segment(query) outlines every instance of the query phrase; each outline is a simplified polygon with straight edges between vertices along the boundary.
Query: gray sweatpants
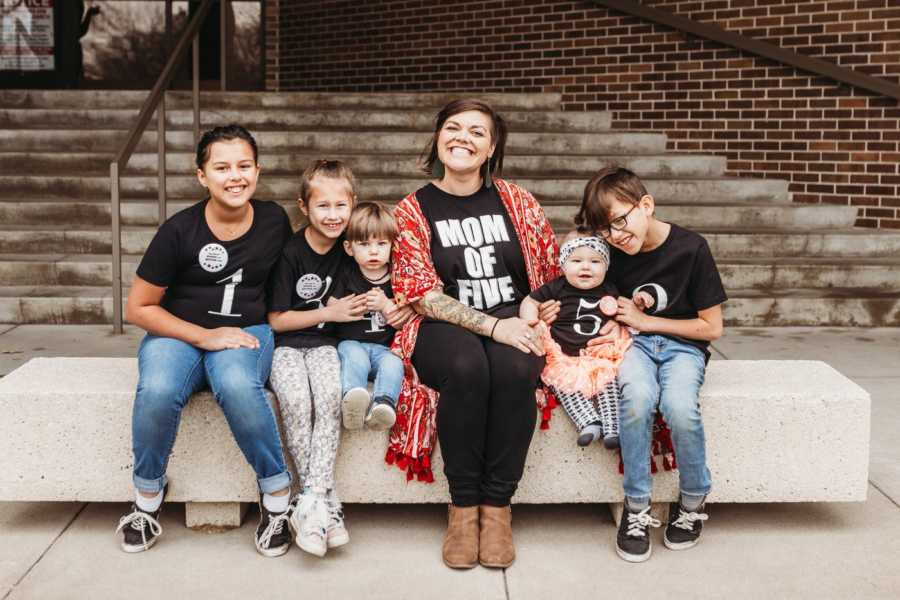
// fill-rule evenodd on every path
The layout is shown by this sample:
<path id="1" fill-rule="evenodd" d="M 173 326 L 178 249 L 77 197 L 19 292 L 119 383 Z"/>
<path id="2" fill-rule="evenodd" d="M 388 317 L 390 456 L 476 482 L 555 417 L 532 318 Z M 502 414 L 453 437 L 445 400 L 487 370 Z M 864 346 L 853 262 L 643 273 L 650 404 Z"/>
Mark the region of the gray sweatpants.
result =
<path id="1" fill-rule="evenodd" d="M 270 384 L 278 399 L 284 427 L 285 442 L 294 462 L 301 485 L 322 493 L 334 488 L 334 470 L 340 437 L 341 419 L 341 396 L 340 363 L 336 348 L 329 346 L 311 348 L 279 347 L 275 349 L 270 379 Z"/>

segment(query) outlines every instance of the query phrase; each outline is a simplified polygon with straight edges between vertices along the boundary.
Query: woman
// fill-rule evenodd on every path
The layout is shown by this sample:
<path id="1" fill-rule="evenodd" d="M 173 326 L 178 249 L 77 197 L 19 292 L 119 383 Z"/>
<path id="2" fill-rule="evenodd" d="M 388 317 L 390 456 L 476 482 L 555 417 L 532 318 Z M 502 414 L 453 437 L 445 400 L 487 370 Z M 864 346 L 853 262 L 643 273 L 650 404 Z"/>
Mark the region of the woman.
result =
<path id="1" fill-rule="evenodd" d="M 182 410 L 192 393 L 210 386 L 247 461 L 254 467 L 261 492 L 260 523 L 256 532 L 256 549 L 265 556 L 285 554 L 291 542 L 287 521 L 291 477 L 285 465 L 276 421 L 263 387 L 269 375 L 273 353 L 273 334 L 266 322 L 266 281 L 292 231 L 286 213 L 277 203 L 252 200 L 259 174 L 257 146 L 251 135 L 239 125 L 215 128 L 202 136 L 197 149 L 197 177 L 208 192 L 208 198 L 174 215 L 159 228 L 138 268 L 126 306 L 127 320 L 148 331 L 139 348 L 139 379 L 133 413 L 134 484 L 137 496 L 130 512 L 121 518 L 117 531 L 123 531 L 122 549 L 129 553 L 150 549 L 162 532 L 158 519 L 166 490 L 166 465 L 176 436 Z"/>
<path id="2" fill-rule="evenodd" d="M 535 392 L 543 365 L 543 349 L 535 325 L 517 318 L 519 302 L 531 291 L 557 275 L 557 242 L 540 206 L 526 190 L 491 175 L 501 169 L 507 130 L 501 117 L 485 102 L 464 99 L 451 102 L 439 112 L 424 168 L 434 179 L 400 202 L 395 212 L 400 234 L 395 246 L 392 280 L 397 303 L 411 304 L 421 316 L 404 328 L 394 341 L 409 366 L 387 459 L 430 479 L 429 453 L 433 446 L 433 409 L 437 393 L 436 425 L 451 496 L 447 534 L 443 546 L 443 561 L 452 568 L 470 568 L 479 563 L 491 567 L 508 567 L 516 557 L 511 534 L 510 501 L 521 478 L 536 419 Z"/>

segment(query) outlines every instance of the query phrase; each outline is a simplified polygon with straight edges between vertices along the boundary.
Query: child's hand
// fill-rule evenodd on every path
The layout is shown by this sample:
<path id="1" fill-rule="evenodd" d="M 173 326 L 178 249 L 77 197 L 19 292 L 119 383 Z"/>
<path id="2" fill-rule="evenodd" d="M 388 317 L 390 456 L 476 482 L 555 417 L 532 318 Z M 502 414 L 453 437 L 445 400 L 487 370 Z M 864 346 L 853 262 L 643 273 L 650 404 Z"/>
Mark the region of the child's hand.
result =
<path id="1" fill-rule="evenodd" d="M 388 300 L 384 292 L 381 288 L 376 287 L 369 290 L 365 295 L 367 312 L 377 312 L 384 311 L 387 306 Z"/>
<path id="2" fill-rule="evenodd" d="M 325 310 L 327 311 L 327 322 L 349 322 L 361 320 L 366 311 L 366 295 L 361 294 L 357 295 L 351 294 L 339 299 L 331 298 Z"/>
<path id="3" fill-rule="evenodd" d="M 616 320 L 620 323 L 628 326 L 640 331 L 646 331 L 648 328 L 647 324 L 649 317 L 630 299 L 621 296 L 618 300 L 618 310 Z"/>
<path id="4" fill-rule="evenodd" d="M 599 306 L 601 313 L 608 317 L 612 317 L 616 315 L 618 310 L 618 305 L 615 297 L 611 296 L 605 296 L 600 299 Z"/>
<path id="5" fill-rule="evenodd" d="M 642 311 L 645 311 L 653 307 L 656 302 L 650 293 L 643 291 L 639 291 L 632 299 L 636 307 Z"/>
<path id="6" fill-rule="evenodd" d="M 557 300 L 548 300 L 539 304 L 539 318 L 547 325 L 552 324 L 556 319 L 560 311 L 561 303 Z"/>

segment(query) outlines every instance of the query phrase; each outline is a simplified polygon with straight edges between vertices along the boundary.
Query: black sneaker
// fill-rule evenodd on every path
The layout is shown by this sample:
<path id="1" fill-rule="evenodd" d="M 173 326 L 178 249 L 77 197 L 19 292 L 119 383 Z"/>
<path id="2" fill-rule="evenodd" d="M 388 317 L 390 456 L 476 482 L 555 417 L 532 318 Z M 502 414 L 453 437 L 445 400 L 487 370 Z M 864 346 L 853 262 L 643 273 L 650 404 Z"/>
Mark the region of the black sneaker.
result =
<path id="1" fill-rule="evenodd" d="M 616 551 L 621 558 L 629 562 L 643 562 L 650 558 L 652 546 L 649 534 L 649 527 L 661 527 L 661 522 L 650 515 L 651 506 L 639 511 L 631 511 L 626 500 L 624 504 L 616 541 Z"/>
<path id="2" fill-rule="evenodd" d="M 152 547 L 161 535 L 162 529 L 158 520 L 160 515 L 163 504 L 154 512 L 144 512 L 133 502 L 129 513 L 121 517 L 116 532 L 123 531 L 123 539 L 121 545 L 122 550 L 128 553 L 136 553 L 145 551 Z M 167 485 L 163 491 L 163 501 L 164 501 L 167 489 Z"/>
<path id="3" fill-rule="evenodd" d="M 701 504 L 695 512 L 688 511 L 681 506 L 679 502 L 672 502 L 669 508 L 669 520 L 664 536 L 664 543 L 667 548 L 674 550 L 682 550 L 690 548 L 697 544 L 702 530 L 703 521 L 708 520 L 708 515 L 704 513 L 705 503 Z"/>
<path id="4" fill-rule="evenodd" d="M 291 512 L 291 507 L 282 513 L 271 512 L 266 509 L 260 497 L 259 503 L 260 519 L 255 535 L 255 545 L 258 552 L 264 556 L 271 557 L 277 557 L 285 554 L 289 549 L 292 542 L 292 536 L 288 523 Z"/>

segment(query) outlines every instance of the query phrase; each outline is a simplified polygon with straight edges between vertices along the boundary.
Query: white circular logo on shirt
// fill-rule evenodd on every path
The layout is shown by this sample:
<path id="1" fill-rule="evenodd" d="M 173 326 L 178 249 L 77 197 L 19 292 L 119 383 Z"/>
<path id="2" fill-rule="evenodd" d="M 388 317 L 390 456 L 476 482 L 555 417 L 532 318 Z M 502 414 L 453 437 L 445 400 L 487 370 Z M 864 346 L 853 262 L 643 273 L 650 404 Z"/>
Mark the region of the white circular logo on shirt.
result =
<path id="1" fill-rule="evenodd" d="M 299 278 L 296 284 L 296 292 L 299 297 L 303 299 L 310 299 L 316 296 L 322 285 L 322 279 L 317 275 L 313 273 L 308 273 Z"/>
<path id="2" fill-rule="evenodd" d="M 201 267 L 208 272 L 215 273 L 224 269 L 228 262 L 228 252 L 222 245 L 215 243 L 211 243 L 204 246 L 200 251 L 198 260 Z"/>

